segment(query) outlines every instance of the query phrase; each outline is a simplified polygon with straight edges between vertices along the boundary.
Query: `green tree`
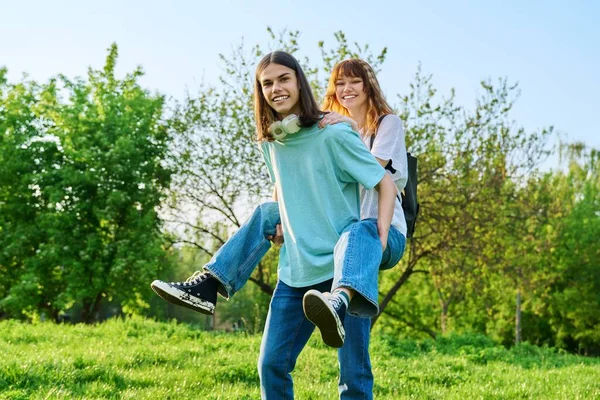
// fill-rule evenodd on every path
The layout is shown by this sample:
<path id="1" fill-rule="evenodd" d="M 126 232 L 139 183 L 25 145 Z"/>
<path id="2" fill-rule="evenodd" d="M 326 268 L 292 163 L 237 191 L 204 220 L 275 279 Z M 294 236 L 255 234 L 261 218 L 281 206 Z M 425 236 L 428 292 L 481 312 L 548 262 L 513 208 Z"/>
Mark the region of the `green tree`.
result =
<path id="1" fill-rule="evenodd" d="M 553 194 L 559 199 L 561 206 L 568 211 L 558 227 L 558 234 L 551 260 L 554 270 L 553 281 L 549 288 L 548 317 L 558 346 L 588 354 L 600 354 L 600 287 L 600 213 L 600 151 L 586 148 L 580 144 L 575 144 L 565 147 L 569 164 L 568 173 L 563 177 L 562 184 Z"/>
<path id="2" fill-rule="evenodd" d="M 31 316 L 41 310 L 57 319 L 61 306 L 55 301 L 60 291 L 62 271 L 57 253 L 48 244 L 52 242 L 52 227 L 59 221 L 50 205 L 54 193 L 52 189 L 59 178 L 58 168 L 64 163 L 64 157 L 55 141 L 46 134 L 48 121 L 39 117 L 38 105 L 44 89 L 34 82 L 26 81 L 16 84 L 9 84 L 5 78 L 6 68 L 0 71 L 0 132 L 0 166 L 0 239 L 0 313 L 16 316 Z"/>
<path id="3" fill-rule="evenodd" d="M 26 108 L 30 121 L 23 123 L 4 118 L 2 122 L 10 127 L 7 141 L 25 142 L 19 149 L 30 155 L 27 160 L 15 151 L 6 155 L 20 186 L 17 196 L 24 196 L 37 204 L 26 205 L 37 211 L 35 223 L 15 215 L 13 225 L 3 224 L 2 239 L 26 247 L 29 256 L 24 259 L 18 250 L 5 251 L 6 265 L 17 262 L 23 265 L 16 281 L 12 283 L 2 304 L 13 313 L 29 308 L 40 309 L 40 296 L 29 297 L 33 291 L 45 294 L 42 298 L 48 305 L 53 304 L 52 316 L 77 304 L 81 310 L 81 319 L 86 322 L 95 321 L 102 300 L 118 296 L 128 313 L 142 309 L 149 292 L 148 281 L 158 274 L 164 262 L 163 242 L 157 210 L 170 181 L 170 170 L 165 166 L 170 138 L 162 117 L 164 97 L 146 92 L 137 82 L 142 73 L 139 68 L 121 80 L 115 77 L 117 45 L 111 45 L 103 70 L 89 70 L 87 81 L 82 79 L 71 80 L 62 76 L 43 86 L 31 85 L 32 94 L 23 93 L 13 104 Z M 37 236 L 15 237 L 19 229 L 38 230 Z M 11 193 L 12 184 L 4 178 L 2 194 Z M 19 124 L 26 126 L 35 141 L 24 136 Z M 16 85 L 16 89 L 23 91 L 24 85 Z"/>
<path id="4" fill-rule="evenodd" d="M 547 152 L 544 139 L 553 131 L 549 129 L 539 132 L 527 133 L 522 129 L 515 129 L 514 122 L 509 119 L 510 112 L 519 94 L 517 86 L 508 84 L 507 79 L 500 79 L 496 85 L 486 81 L 481 82 L 482 92 L 472 110 L 455 103 L 454 91 L 446 98 L 439 100 L 430 76 L 424 76 L 419 68 L 408 95 L 401 97 L 400 113 L 406 125 L 407 148 L 419 156 L 419 192 L 421 211 L 415 236 L 410 242 L 408 252 L 401 263 L 402 268 L 384 277 L 384 295 L 380 306 L 384 312 L 392 299 L 414 272 L 427 272 L 435 289 L 440 312 L 439 329 L 443 334 L 448 330 L 449 316 L 452 304 L 485 289 L 482 283 L 484 267 L 500 262 L 497 250 L 493 245 L 499 220 L 503 218 L 501 210 L 509 195 L 510 183 L 522 181 L 541 161 Z"/>

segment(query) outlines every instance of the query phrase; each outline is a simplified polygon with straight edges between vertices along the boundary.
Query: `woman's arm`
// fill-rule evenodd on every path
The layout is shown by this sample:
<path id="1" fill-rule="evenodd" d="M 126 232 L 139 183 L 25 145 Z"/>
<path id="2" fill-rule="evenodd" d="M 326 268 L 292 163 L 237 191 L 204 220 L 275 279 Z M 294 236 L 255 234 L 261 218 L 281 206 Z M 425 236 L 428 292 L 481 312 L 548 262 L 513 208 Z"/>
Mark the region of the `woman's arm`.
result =
<path id="1" fill-rule="evenodd" d="M 389 162 L 389 160 L 383 160 L 377 157 L 374 158 L 378 161 L 381 166 L 385 168 Z"/>

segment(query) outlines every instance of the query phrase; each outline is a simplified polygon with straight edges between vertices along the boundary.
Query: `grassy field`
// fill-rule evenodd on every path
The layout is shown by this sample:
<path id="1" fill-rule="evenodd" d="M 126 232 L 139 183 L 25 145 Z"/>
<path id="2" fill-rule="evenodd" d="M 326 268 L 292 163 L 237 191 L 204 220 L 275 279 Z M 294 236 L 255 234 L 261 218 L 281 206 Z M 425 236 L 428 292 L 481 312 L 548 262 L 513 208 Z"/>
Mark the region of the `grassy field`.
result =
<path id="1" fill-rule="evenodd" d="M 258 376 L 255 368 L 261 337 L 240 334 L 204 332 L 185 325 L 138 319 L 112 320 L 96 326 L 40 324 L 24 324 L 12 321 L 0 321 L 0 399 L 259 399 Z M 509 350 L 496 346 L 484 337 L 470 336 L 446 338 L 436 341 L 416 341 L 377 337 L 373 338 L 371 350 L 376 379 L 375 399 L 600 399 L 600 360 L 563 354 L 552 350 L 523 345 Z M 296 399 L 337 399 L 337 352 L 321 344 L 316 333 L 300 358 L 294 374 Z"/>

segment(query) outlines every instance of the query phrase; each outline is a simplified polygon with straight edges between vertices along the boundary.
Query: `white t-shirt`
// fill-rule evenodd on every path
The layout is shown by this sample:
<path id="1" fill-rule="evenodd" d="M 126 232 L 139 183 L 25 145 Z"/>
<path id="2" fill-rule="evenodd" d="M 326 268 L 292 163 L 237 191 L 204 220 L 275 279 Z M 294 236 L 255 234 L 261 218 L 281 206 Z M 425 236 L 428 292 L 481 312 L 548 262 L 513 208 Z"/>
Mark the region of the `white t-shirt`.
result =
<path id="1" fill-rule="evenodd" d="M 376 157 L 383 160 L 392 160 L 392 167 L 397 171 L 393 174 L 386 168 L 386 173 L 390 174 L 399 190 L 405 187 L 408 179 L 407 162 L 407 156 L 405 138 L 401 120 L 397 115 L 389 114 L 384 117 L 380 124 L 371 149 L 371 153 Z M 361 219 L 372 218 L 378 218 L 378 193 L 375 189 L 367 190 L 361 186 L 360 192 L 361 196 Z M 406 236 L 407 228 L 405 217 L 400 200 L 396 199 L 395 208 L 391 224 L 393 226 Z M 368 149 L 370 146 L 371 136 L 365 135 L 361 129 L 360 134 L 361 139 Z M 398 193 L 399 199 L 401 199 L 400 193 Z"/>

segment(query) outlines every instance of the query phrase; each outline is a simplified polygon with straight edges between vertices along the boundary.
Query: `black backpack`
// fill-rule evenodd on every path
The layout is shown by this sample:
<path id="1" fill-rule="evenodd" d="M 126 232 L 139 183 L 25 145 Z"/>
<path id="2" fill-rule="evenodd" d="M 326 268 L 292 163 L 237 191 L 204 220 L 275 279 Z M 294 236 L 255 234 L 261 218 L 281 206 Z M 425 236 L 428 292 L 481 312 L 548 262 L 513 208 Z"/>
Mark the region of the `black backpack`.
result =
<path id="1" fill-rule="evenodd" d="M 411 153 L 407 152 L 407 161 L 408 179 L 405 188 L 400 192 L 401 200 L 398 198 L 401 203 L 404 213 L 407 225 L 407 238 L 412 238 L 415 228 L 416 221 L 420 207 L 417 197 L 417 166 L 418 162 L 417 158 L 411 155 Z M 389 160 L 388 164 L 384 168 L 392 173 L 392 174 L 396 172 L 392 165 L 392 160 Z M 372 150 L 375 137 L 373 134 L 370 139 L 370 150 Z M 378 119 L 377 128 L 385 116 L 385 114 Z"/>

